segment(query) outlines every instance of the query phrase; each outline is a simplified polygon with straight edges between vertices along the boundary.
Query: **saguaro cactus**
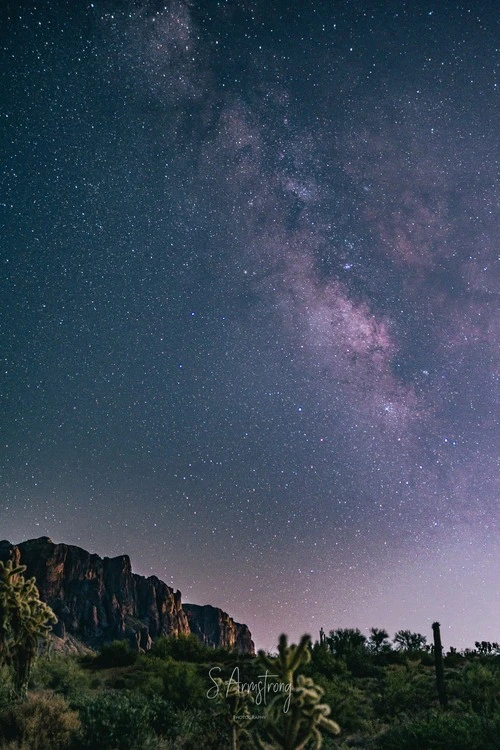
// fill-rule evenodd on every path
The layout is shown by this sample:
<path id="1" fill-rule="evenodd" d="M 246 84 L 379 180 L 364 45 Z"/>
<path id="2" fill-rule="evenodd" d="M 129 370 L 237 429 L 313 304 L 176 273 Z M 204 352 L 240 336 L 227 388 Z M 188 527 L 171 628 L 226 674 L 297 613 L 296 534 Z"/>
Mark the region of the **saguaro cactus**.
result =
<path id="1" fill-rule="evenodd" d="M 435 621 L 432 625 L 434 644 L 434 652 L 436 676 L 436 682 L 439 700 L 440 704 L 443 709 L 447 709 L 448 703 L 444 678 L 444 672 L 441 640 L 440 635 L 440 623 Z"/>
<path id="2" fill-rule="evenodd" d="M 322 730 L 327 731 L 334 735 L 340 732 L 339 726 L 329 718 L 330 707 L 320 701 L 325 691 L 310 678 L 297 674 L 298 668 L 310 660 L 310 636 L 304 635 L 298 645 L 287 646 L 287 637 L 283 635 L 279 639 L 278 659 L 269 658 L 263 652 L 259 652 L 260 662 L 269 669 L 277 691 L 270 690 L 272 697 L 266 707 L 264 725 L 258 729 L 265 735 L 256 735 L 257 746 L 263 750 L 303 750 L 312 739 L 315 749 L 322 746 Z"/>

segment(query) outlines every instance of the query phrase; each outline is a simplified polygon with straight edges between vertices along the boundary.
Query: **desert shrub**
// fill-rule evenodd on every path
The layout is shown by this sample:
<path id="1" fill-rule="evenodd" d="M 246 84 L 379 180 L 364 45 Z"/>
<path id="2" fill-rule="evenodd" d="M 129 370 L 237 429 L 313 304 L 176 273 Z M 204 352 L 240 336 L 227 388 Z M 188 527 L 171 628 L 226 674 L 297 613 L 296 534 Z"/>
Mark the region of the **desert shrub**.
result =
<path id="1" fill-rule="evenodd" d="M 347 669 L 353 677 L 373 677 L 377 675 L 379 670 L 374 664 L 373 655 L 364 649 L 355 649 L 350 652 L 346 653 L 343 659 L 345 662 Z"/>
<path id="2" fill-rule="evenodd" d="M 85 696 L 77 704 L 82 728 L 78 747 L 82 750 L 94 750 L 98 748 L 108 750 L 142 750 L 153 733 L 150 725 L 151 715 L 147 701 L 139 696 L 123 692 L 108 691 Z"/>
<path id="3" fill-rule="evenodd" d="M 205 675 L 206 670 L 191 663 L 178 662 L 171 658 L 163 659 L 157 657 L 141 655 L 133 666 L 123 671 L 112 680 L 112 685 L 150 699 L 158 695 L 164 700 L 173 705 L 176 709 L 199 706 L 205 703 L 208 679 Z"/>
<path id="4" fill-rule="evenodd" d="M 378 713 L 384 717 L 392 717 L 404 713 L 412 713 L 421 709 L 426 706 L 432 705 L 435 699 L 435 688 L 432 679 L 424 673 L 417 671 L 416 667 L 394 667 L 386 668 L 384 679 L 380 681 L 380 692 L 375 697 L 375 706 Z"/>
<path id="5" fill-rule="evenodd" d="M 80 727 L 78 714 L 71 709 L 64 698 L 47 691 L 30 694 L 27 701 L 10 705 L 2 710 L 0 714 L 0 736 L 2 740 L 2 747 L 9 743 L 16 743 L 20 746 L 25 746 L 31 750 L 62 750 L 70 747 L 72 741 Z"/>
<path id="6" fill-rule="evenodd" d="M 500 715 L 489 722 L 476 714 L 470 713 L 432 712 L 426 716 L 410 721 L 395 724 L 378 740 L 377 747 L 381 750 L 426 750 L 430 748 L 434 750 L 497 750 L 500 746 Z"/>
<path id="7" fill-rule="evenodd" d="M 444 662 L 444 666 L 448 668 L 452 668 L 456 667 L 460 665 L 465 661 L 465 657 L 459 652 L 455 649 L 450 649 L 450 651 L 445 655 L 443 660 Z"/>
<path id="8" fill-rule="evenodd" d="M 327 679 L 320 676 L 315 681 L 325 690 L 322 701 L 330 706 L 332 715 L 345 732 L 359 731 L 365 728 L 372 718 L 373 711 L 362 690 L 348 682 L 339 678 Z"/>
<path id="9" fill-rule="evenodd" d="M 187 709 L 178 712 L 171 744 L 172 750 L 211 750 L 219 750 L 230 747 L 230 727 L 221 713 L 213 709 L 209 712 L 198 709 Z M 244 745 L 240 743 L 240 750 L 246 750 Z"/>
<path id="10" fill-rule="evenodd" d="M 136 662 L 138 655 L 137 651 L 133 651 L 128 641 L 124 640 L 116 640 L 102 646 L 99 653 L 94 660 L 95 665 L 104 668 L 121 667 L 130 666 Z"/>
<path id="11" fill-rule="evenodd" d="M 159 658 L 141 654 L 138 658 L 134 665 L 123 674 L 126 689 L 136 691 L 149 698 L 160 695 L 163 691 L 163 680 L 166 668 L 165 661 Z"/>
<path id="12" fill-rule="evenodd" d="M 488 665 L 478 662 L 473 662 L 464 668 L 458 681 L 454 683 L 453 690 L 454 694 L 462 700 L 464 704 L 479 714 L 490 716 L 500 707 L 500 668 L 494 664 Z"/>
<path id="13" fill-rule="evenodd" d="M 164 659 L 172 658 L 178 661 L 183 661 L 197 663 L 218 661 L 227 659 L 229 653 L 223 649 L 216 649 L 203 645 L 194 635 L 167 636 L 159 637 L 154 643 L 149 653 L 154 656 Z"/>
<path id="14" fill-rule="evenodd" d="M 153 695 L 148 698 L 149 722 L 151 728 L 156 736 L 163 737 L 175 737 L 178 720 L 178 712 L 173 705 L 158 695 Z"/>
<path id="15" fill-rule="evenodd" d="M 398 665 L 405 666 L 408 660 L 408 656 L 406 652 L 398 650 L 393 649 L 393 650 L 385 652 L 376 656 L 375 661 L 378 664 L 383 666 L 392 665 Z"/>
<path id="16" fill-rule="evenodd" d="M 162 697 L 177 708 L 198 707 L 203 705 L 206 700 L 206 692 L 207 688 L 205 682 L 198 673 L 194 665 L 171 660 L 165 663 L 163 673 L 163 693 Z"/>
<path id="17" fill-rule="evenodd" d="M 311 650 L 311 660 L 309 664 L 304 666 L 303 672 L 308 676 L 314 677 L 318 675 L 322 675 L 329 678 L 335 675 L 348 675 L 348 669 L 345 660 L 336 658 L 331 652 L 326 645 L 315 643 Z"/>
<path id="18" fill-rule="evenodd" d="M 33 670 L 30 682 L 30 687 L 37 689 L 49 689 L 70 699 L 79 696 L 84 692 L 90 689 L 90 675 L 82 669 L 78 661 L 78 657 L 70 656 L 56 655 L 39 659 Z"/>

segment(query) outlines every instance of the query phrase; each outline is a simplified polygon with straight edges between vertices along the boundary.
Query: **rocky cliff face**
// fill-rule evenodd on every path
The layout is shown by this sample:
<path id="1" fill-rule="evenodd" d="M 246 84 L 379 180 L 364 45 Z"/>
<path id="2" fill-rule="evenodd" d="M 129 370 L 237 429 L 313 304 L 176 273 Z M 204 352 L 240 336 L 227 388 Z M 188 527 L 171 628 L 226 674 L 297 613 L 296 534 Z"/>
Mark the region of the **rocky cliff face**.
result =
<path id="1" fill-rule="evenodd" d="M 205 645 L 216 647 L 221 643 L 227 644 L 228 648 L 234 649 L 242 653 L 255 654 L 255 649 L 248 626 L 236 622 L 220 609 L 209 605 L 184 604 L 183 608 L 187 615 L 191 632 L 197 636 Z"/>
<path id="2" fill-rule="evenodd" d="M 194 633 L 204 643 L 253 653 L 253 646 L 248 629 L 234 622 L 227 614 L 215 609 L 222 626 L 217 637 L 213 619 L 207 618 L 206 625 L 211 628 L 210 633 L 205 633 L 202 621 L 194 617 L 192 628 L 181 601 L 181 593 L 172 589 L 155 576 L 145 577 L 132 573 L 129 557 L 125 555 L 113 558 L 103 558 L 75 546 L 53 543 L 47 536 L 13 545 L 6 541 L 0 542 L 0 560 L 11 558 L 27 566 L 26 576 L 35 576 L 41 598 L 51 606 L 58 618 L 54 631 L 56 636 L 63 638 L 68 634 L 93 647 L 114 639 L 127 638 L 146 651 L 153 639 L 160 635 L 175 635 Z M 243 627 L 248 631 L 248 638 L 237 635 Z"/>

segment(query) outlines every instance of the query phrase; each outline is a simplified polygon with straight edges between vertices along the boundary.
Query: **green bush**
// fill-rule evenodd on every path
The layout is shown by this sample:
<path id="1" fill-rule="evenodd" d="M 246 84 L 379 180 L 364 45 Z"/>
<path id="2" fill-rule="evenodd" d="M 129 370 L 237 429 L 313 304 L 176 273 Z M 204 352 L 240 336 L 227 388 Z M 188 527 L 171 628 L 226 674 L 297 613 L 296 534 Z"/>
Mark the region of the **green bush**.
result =
<path id="1" fill-rule="evenodd" d="M 152 657 L 141 654 L 133 666 L 127 670 L 123 672 L 122 679 L 125 683 L 126 689 L 139 692 L 147 698 L 161 695 L 163 691 L 163 680 L 165 672 L 165 661 L 156 657 Z"/>
<path id="2" fill-rule="evenodd" d="M 326 645 L 315 643 L 311 650 L 311 662 L 304 666 L 304 674 L 313 677 L 317 675 L 322 675 L 329 678 L 335 675 L 347 675 L 348 669 L 345 660 L 335 657 L 331 652 Z"/>
<path id="3" fill-rule="evenodd" d="M 455 750 L 497 750 L 500 746 L 500 715 L 489 722 L 476 714 L 471 713 L 433 712 L 424 717 L 392 726 L 378 741 L 377 747 L 381 750 Z"/>
<path id="4" fill-rule="evenodd" d="M 206 694 L 207 686 L 196 670 L 194 665 L 171 660 L 164 665 L 163 678 L 163 698 L 177 708 L 188 708 L 201 707 L 207 701 Z"/>
<path id="5" fill-rule="evenodd" d="M 94 661 L 97 666 L 104 668 L 123 667 L 132 665 L 137 661 L 138 653 L 132 649 L 128 641 L 124 640 L 116 640 L 102 646 L 98 655 L 96 656 Z"/>
<path id="6" fill-rule="evenodd" d="M 176 729 L 178 721 L 178 712 L 173 705 L 158 695 L 153 695 L 148 698 L 149 720 L 150 725 L 156 736 L 163 737 L 174 737 L 176 734 Z"/>
<path id="7" fill-rule="evenodd" d="M 173 750 L 218 750 L 231 747 L 231 733 L 229 724 L 225 721 L 222 713 L 214 710 L 212 705 L 211 710 L 187 709 L 178 712 L 171 746 Z M 239 750 L 246 750 L 247 746 L 240 743 Z"/>
<path id="8" fill-rule="evenodd" d="M 493 714 L 500 706 L 500 669 L 497 664 L 486 664 L 474 661 L 463 669 L 460 680 L 454 687 L 454 693 L 470 708 L 479 714 L 489 716 Z"/>
<path id="9" fill-rule="evenodd" d="M 80 738 L 79 747 L 83 750 L 142 750 L 153 733 L 150 725 L 151 715 L 147 701 L 136 694 L 132 695 L 125 692 L 107 691 L 109 692 L 98 692 L 94 695 L 86 696 L 77 704 L 82 728 Z"/>
<path id="10" fill-rule="evenodd" d="M 413 713 L 420 710 L 424 706 L 432 706 L 436 697 L 435 687 L 432 676 L 422 672 L 418 669 L 418 665 L 404 667 L 393 666 L 386 669 L 384 677 L 380 682 L 380 691 L 375 697 L 374 703 L 377 713 L 383 718 L 392 718 L 402 714 Z"/>
<path id="11" fill-rule="evenodd" d="M 140 655 L 135 664 L 129 668 L 113 674 L 107 681 L 108 685 L 121 690 L 125 689 L 133 693 L 149 699 L 158 696 L 176 708 L 201 707 L 206 702 L 206 692 L 208 688 L 208 671 L 204 668 L 191 663 L 179 662 L 171 658 L 160 659 L 159 657 Z"/>
<path id="12" fill-rule="evenodd" d="M 378 668 L 374 664 L 374 659 L 372 654 L 363 649 L 355 649 L 343 655 L 347 669 L 353 677 L 374 677 L 378 672 Z"/>
<path id="13" fill-rule="evenodd" d="M 322 701 L 330 706 L 332 715 L 342 728 L 342 731 L 350 732 L 363 730 L 372 719 L 373 712 L 370 704 L 362 690 L 348 682 L 338 678 L 328 679 L 320 676 L 315 680 L 325 691 Z"/>
<path id="14" fill-rule="evenodd" d="M 226 661 L 230 656 L 229 652 L 224 649 L 216 649 L 204 645 L 193 635 L 182 635 L 176 636 L 160 636 L 154 643 L 149 653 L 153 656 L 165 659 L 171 658 L 180 661 L 196 663 L 220 661 Z"/>
<path id="15" fill-rule="evenodd" d="M 80 727 L 78 715 L 75 711 L 71 710 L 65 699 L 50 692 L 46 691 L 29 695 L 28 700 L 22 703 L 13 704 L 3 709 L 0 714 L 0 736 L 3 741 L 1 746 L 3 747 L 10 742 L 25 746 L 31 750 L 63 750 L 70 747 L 72 741 Z"/>
<path id="16" fill-rule="evenodd" d="M 39 659 L 33 670 L 29 687 L 37 689 L 49 689 L 71 700 L 89 690 L 91 683 L 89 674 L 81 668 L 77 656 L 69 656 L 58 655 Z"/>

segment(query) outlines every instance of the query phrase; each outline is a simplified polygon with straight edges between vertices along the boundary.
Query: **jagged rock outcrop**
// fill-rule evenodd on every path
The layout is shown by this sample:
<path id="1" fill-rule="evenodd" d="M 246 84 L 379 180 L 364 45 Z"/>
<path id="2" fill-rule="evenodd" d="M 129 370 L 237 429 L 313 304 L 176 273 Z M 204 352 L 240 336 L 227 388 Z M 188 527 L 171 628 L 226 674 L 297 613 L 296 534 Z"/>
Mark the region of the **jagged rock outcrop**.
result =
<path id="1" fill-rule="evenodd" d="M 183 608 L 187 615 L 191 632 L 197 636 L 204 644 L 216 648 L 220 643 L 224 643 L 229 648 L 234 649 L 242 653 L 254 654 L 255 650 L 250 631 L 246 625 L 235 622 L 232 618 L 220 609 L 209 605 L 184 604 Z"/>
<path id="2" fill-rule="evenodd" d="M 111 558 L 98 556 L 76 546 L 53 543 L 47 536 L 13 545 L 6 541 L 0 542 L 0 560 L 12 559 L 27 566 L 26 576 L 35 577 L 41 598 L 51 606 L 58 618 L 58 622 L 54 627 L 54 635 L 64 640 L 70 635 L 91 648 L 115 639 L 128 638 L 140 649 L 149 650 L 153 639 L 161 635 L 187 635 L 192 632 L 206 645 L 234 648 L 242 652 L 253 653 L 253 644 L 247 627 L 236 623 L 225 613 L 212 607 L 208 608 L 219 614 L 197 618 L 192 611 L 193 627 L 182 604 L 181 595 L 155 576 L 146 577 L 132 573 L 130 560 L 127 555 Z M 203 621 L 209 630 L 205 633 Z M 217 632 L 216 621 L 220 624 Z"/>
<path id="3" fill-rule="evenodd" d="M 61 638 L 50 632 L 47 640 L 39 643 L 39 654 L 50 654 L 77 655 L 82 656 L 95 654 L 95 650 L 92 649 L 73 636 L 67 633 Z"/>

